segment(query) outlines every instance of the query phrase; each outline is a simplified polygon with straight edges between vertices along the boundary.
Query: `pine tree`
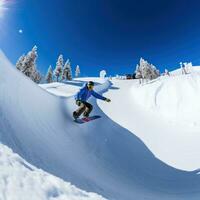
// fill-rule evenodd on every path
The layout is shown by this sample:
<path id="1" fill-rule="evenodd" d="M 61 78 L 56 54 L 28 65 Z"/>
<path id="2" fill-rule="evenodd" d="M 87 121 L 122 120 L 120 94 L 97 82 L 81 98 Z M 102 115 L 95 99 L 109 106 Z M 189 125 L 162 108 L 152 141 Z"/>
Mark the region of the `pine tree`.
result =
<path id="1" fill-rule="evenodd" d="M 40 82 L 42 78 L 41 73 L 40 75 L 39 71 L 34 71 L 32 78 L 32 80 L 36 83 L 40 83 Z"/>
<path id="2" fill-rule="evenodd" d="M 36 60 L 38 56 L 37 53 L 37 48 L 35 45 L 32 50 L 25 56 L 23 55 L 21 56 L 16 64 L 16 68 L 19 70 L 34 81 L 34 82 L 39 83 L 41 79 L 41 75 L 40 74 L 38 70 L 37 72 L 36 64 Z"/>
<path id="3" fill-rule="evenodd" d="M 142 71 L 139 65 L 137 64 L 135 72 L 136 75 L 134 76 L 138 79 L 141 79 L 142 77 Z"/>
<path id="4" fill-rule="evenodd" d="M 31 76 L 34 72 L 36 68 L 36 60 L 38 56 L 37 53 L 37 48 L 35 45 L 33 48 L 26 56 L 23 63 L 23 67 L 22 72 L 29 77 L 31 77 Z"/>
<path id="5" fill-rule="evenodd" d="M 192 62 L 188 62 L 190 63 L 186 62 L 185 65 L 185 67 L 187 74 L 190 73 L 192 73 L 193 69 L 193 67 Z"/>
<path id="6" fill-rule="evenodd" d="M 63 70 L 62 79 L 65 80 L 72 80 L 72 75 L 71 64 L 69 60 L 70 59 L 68 59 L 65 64 Z"/>
<path id="7" fill-rule="evenodd" d="M 136 66 L 136 72 L 135 70 L 136 78 L 140 79 L 144 79 L 151 80 L 156 78 L 161 75 L 160 74 L 159 70 L 157 70 L 155 66 L 151 64 L 150 64 L 142 58 L 140 60 L 140 64 Z"/>
<path id="8" fill-rule="evenodd" d="M 67 80 L 68 68 L 69 58 L 65 63 L 63 69 L 62 76 L 62 80 Z"/>
<path id="9" fill-rule="evenodd" d="M 50 65 L 47 72 L 46 76 L 45 80 L 46 78 L 47 83 L 49 83 L 53 82 L 53 73 L 52 66 Z"/>
<path id="10" fill-rule="evenodd" d="M 20 71 L 24 70 L 23 69 L 23 63 L 25 59 L 25 55 L 23 54 L 18 60 L 16 64 L 16 68 Z"/>
<path id="11" fill-rule="evenodd" d="M 78 77 L 80 76 L 80 68 L 78 64 L 76 67 L 75 74 L 75 76 Z"/>
<path id="12" fill-rule="evenodd" d="M 64 62 L 63 55 L 60 55 L 58 58 L 56 65 L 56 67 L 54 71 L 54 74 L 56 77 L 58 83 L 60 77 L 61 77 L 63 69 L 63 64 Z"/>

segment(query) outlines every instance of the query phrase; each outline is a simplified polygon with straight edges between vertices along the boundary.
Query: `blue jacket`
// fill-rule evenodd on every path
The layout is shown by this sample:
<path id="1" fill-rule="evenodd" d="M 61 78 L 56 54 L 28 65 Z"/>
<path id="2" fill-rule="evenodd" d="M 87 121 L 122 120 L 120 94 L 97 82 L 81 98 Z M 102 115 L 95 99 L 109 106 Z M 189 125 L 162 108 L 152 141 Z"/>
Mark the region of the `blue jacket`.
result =
<path id="1" fill-rule="evenodd" d="M 97 93 L 93 90 L 88 90 L 87 85 L 88 84 L 84 84 L 84 85 L 80 90 L 75 96 L 76 101 L 77 100 L 84 101 L 86 102 L 90 97 L 90 96 L 94 96 L 94 97 L 102 100 L 106 100 L 106 98 L 101 95 Z"/>

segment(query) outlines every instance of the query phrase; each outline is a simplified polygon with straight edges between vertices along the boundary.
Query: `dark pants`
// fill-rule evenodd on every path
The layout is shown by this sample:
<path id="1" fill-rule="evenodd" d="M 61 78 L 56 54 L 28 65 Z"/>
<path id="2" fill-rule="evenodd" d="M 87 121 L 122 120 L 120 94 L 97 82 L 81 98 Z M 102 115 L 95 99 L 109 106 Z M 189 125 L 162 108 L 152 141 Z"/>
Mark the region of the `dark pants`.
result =
<path id="1" fill-rule="evenodd" d="M 79 107 L 75 112 L 77 117 L 79 117 L 83 112 L 83 116 L 85 117 L 88 117 L 91 112 L 93 108 L 93 107 L 90 103 L 86 102 L 81 102 L 81 105 L 80 103 Z"/>

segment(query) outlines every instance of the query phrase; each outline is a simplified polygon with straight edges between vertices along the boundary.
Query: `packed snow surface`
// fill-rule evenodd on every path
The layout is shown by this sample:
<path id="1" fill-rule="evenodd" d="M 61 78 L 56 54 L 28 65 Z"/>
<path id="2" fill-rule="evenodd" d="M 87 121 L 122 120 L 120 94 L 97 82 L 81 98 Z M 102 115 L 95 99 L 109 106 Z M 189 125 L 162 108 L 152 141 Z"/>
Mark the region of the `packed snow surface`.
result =
<path id="1" fill-rule="evenodd" d="M 98 199 L 106 198 L 112 200 L 131 200 L 135 199 L 142 200 L 200 200 L 200 178 L 197 170 L 193 170 L 199 168 L 200 164 L 198 160 L 200 150 L 198 145 L 199 137 L 199 130 L 198 125 L 185 124 L 179 125 L 181 122 L 169 119 L 169 115 L 165 116 L 158 108 L 154 109 L 141 103 L 148 90 L 143 88 L 139 91 L 140 85 L 135 81 L 115 80 L 102 82 L 98 79 L 93 79 L 96 83 L 95 89 L 113 100 L 110 104 L 99 100 L 91 99 L 94 109 L 93 114 L 101 115 L 100 119 L 80 125 L 73 122 L 72 111 L 77 108 L 73 97 L 66 95 L 68 86 L 64 87 L 56 96 L 39 87 L 22 74 L 13 68 L 1 52 L 0 59 L 0 140 L 3 145 L 0 150 L 7 146 L 20 156 L 19 166 L 24 178 L 23 170 L 28 170 L 27 175 L 33 167 L 37 172 L 38 180 L 31 177 L 31 186 L 24 194 L 38 192 L 33 188 L 41 178 L 44 185 L 40 192 L 44 195 L 44 199 L 48 197 L 54 199 L 60 190 L 64 193 L 65 189 L 61 190 L 61 187 L 72 187 L 67 182 L 73 184 L 77 191 L 77 195 L 85 194 L 87 198 Z M 55 193 L 47 195 L 49 189 L 45 188 L 45 183 L 57 188 Z M 13 193 L 13 189 L 5 186 L 4 194 Z M 8 177 L 19 177 L 17 172 L 13 170 L 13 174 L 8 173 Z M 74 80 L 73 84 L 87 81 L 88 79 Z M 9 166 L 15 166 L 15 159 L 11 159 Z M 2 150 L 6 160 L 7 150 Z M 157 83 L 151 83 L 153 89 Z M 146 101 L 153 100 L 148 96 Z M 43 174 L 48 174 L 45 179 Z M 60 177 L 63 181 L 53 176 Z M 155 103 L 149 104 L 155 107 Z M 0 176 L 4 173 L 0 170 Z M 78 88 L 74 88 L 75 93 Z M 73 89 L 69 93 L 73 94 Z M 162 100 L 159 105 L 163 104 Z"/>

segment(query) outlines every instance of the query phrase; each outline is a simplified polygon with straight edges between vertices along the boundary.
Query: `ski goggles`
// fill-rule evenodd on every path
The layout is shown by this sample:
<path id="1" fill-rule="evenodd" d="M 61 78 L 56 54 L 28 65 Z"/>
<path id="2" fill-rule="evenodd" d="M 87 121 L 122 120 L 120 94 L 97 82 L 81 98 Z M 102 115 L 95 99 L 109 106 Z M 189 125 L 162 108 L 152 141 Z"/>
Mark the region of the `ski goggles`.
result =
<path id="1" fill-rule="evenodd" d="M 88 89 L 93 89 L 94 87 L 94 85 L 92 85 L 88 84 Z"/>

